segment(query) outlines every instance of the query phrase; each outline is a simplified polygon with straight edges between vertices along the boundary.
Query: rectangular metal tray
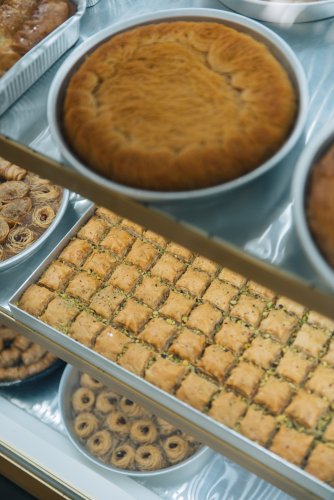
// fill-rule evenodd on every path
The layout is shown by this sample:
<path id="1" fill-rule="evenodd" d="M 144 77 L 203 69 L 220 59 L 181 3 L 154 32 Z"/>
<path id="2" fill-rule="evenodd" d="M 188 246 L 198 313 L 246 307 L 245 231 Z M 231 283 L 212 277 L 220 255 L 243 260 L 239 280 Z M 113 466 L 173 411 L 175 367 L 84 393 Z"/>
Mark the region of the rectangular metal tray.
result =
<path id="1" fill-rule="evenodd" d="M 23 56 L 0 78 L 0 115 L 3 113 L 34 83 L 71 47 L 75 44 L 79 37 L 80 31 L 80 20 L 86 9 L 86 0 L 71 0 L 76 6 L 75 13 L 63 23 Z"/>
<path id="2" fill-rule="evenodd" d="M 160 415 L 191 434 L 229 458 L 234 460 L 297 497 L 308 498 L 320 497 L 326 499 L 333 499 L 333 488 L 318 480 L 301 469 L 287 462 L 276 455 L 179 400 L 173 396 L 152 385 L 145 380 L 135 375 L 64 334 L 49 326 L 21 309 L 17 305 L 18 300 L 27 287 L 36 281 L 48 266 L 59 254 L 63 248 L 88 218 L 93 214 L 95 206 L 91 205 L 81 216 L 69 231 L 20 287 L 9 300 L 9 307 L 14 319 L 32 329 L 29 336 L 51 350 L 57 355 L 78 368 L 87 372 L 129 397 L 149 408 L 152 412 Z"/>

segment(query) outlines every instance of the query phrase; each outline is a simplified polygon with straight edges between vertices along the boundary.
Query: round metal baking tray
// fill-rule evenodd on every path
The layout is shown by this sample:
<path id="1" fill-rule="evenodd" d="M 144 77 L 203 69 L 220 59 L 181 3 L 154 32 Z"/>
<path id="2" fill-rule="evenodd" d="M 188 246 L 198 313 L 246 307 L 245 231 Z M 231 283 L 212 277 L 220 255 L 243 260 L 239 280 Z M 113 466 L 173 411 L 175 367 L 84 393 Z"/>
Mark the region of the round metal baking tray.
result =
<path id="1" fill-rule="evenodd" d="M 43 379 L 50 375 L 57 370 L 65 366 L 65 362 L 57 358 L 50 366 L 36 374 L 27 377 L 23 379 L 13 380 L 0 380 L 0 388 L 12 387 L 16 387 L 20 386 L 27 384 L 38 382 Z"/>
<path id="2" fill-rule="evenodd" d="M 326 284 L 333 292 L 334 289 L 334 270 L 325 259 L 318 247 L 311 233 L 307 220 L 305 209 L 305 200 L 310 172 L 314 164 L 319 160 L 334 141 L 334 126 L 330 128 L 326 127 L 315 136 L 307 145 L 303 151 L 299 159 L 294 172 L 292 185 L 293 213 L 296 230 L 304 251 L 310 262 Z"/>
<path id="3" fill-rule="evenodd" d="M 47 111 L 51 133 L 65 161 L 87 178 L 122 194 L 138 200 L 159 202 L 189 200 L 222 194 L 252 181 L 268 171 L 280 162 L 290 151 L 295 145 L 303 130 L 307 113 L 308 97 L 307 81 L 302 67 L 297 57 L 287 43 L 273 32 L 264 26 L 252 20 L 236 14 L 212 9 L 195 9 L 190 8 L 163 11 L 147 14 L 118 23 L 93 36 L 76 49 L 66 60 L 58 71 L 54 79 L 49 92 Z M 71 76 L 87 56 L 102 43 L 117 33 L 141 25 L 158 22 L 167 21 L 171 22 L 179 20 L 219 22 L 251 35 L 256 39 L 265 44 L 286 69 L 296 90 L 299 104 L 298 112 L 294 126 L 288 138 L 281 148 L 269 159 L 251 172 L 231 181 L 207 188 L 176 192 L 165 192 L 133 188 L 112 181 L 99 175 L 85 165 L 69 148 L 62 129 L 62 105 L 67 85 Z"/>
<path id="4" fill-rule="evenodd" d="M 249 17 L 263 21 L 277 23 L 283 25 L 290 25 L 297 23 L 309 22 L 328 18 L 334 16 L 334 0 L 302 1 L 256 0 L 218 0 L 224 5 L 239 13 Z"/>
<path id="5" fill-rule="evenodd" d="M 21 252 L 7 259 L 0 262 L 0 272 L 7 269 L 12 267 L 21 262 L 39 248 L 52 233 L 62 218 L 67 208 L 69 199 L 69 190 L 62 188 L 62 197 L 60 205 L 55 217 L 50 225 L 34 242 Z"/>
<path id="6" fill-rule="evenodd" d="M 62 376 L 59 387 L 59 407 L 62 419 L 68 436 L 74 445 L 81 453 L 95 464 L 110 471 L 139 478 L 155 478 L 159 479 L 159 484 L 165 477 L 167 481 L 172 475 L 173 481 L 179 480 L 184 481 L 187 475 L 192 476 L 201 470 L 205 465 L 214 452 L 210 448 L 203 446 L 191 456 L 183 461 L 169 467 L 152 471 L 146 471 L 128 470 L 117 468 L 103 462 L 90 453 L 84 446 L 74 432 L 72 406 L 72 397 L 73 393 L 80 385 L 80 378 L 81 372 L 72 366 L 68 365 L 65 369 Z"/>

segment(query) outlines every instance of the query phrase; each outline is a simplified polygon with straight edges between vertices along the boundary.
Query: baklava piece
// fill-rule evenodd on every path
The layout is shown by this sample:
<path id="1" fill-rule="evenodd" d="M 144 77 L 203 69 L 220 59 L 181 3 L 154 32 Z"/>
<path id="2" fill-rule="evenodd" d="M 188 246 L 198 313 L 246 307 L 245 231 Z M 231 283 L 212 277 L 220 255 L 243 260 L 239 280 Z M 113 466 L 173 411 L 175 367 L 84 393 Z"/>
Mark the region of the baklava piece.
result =
<path id="1" fill-rule="evenodd" d="M 257 442 L 265 447 L 273 435 L 276 429 L 276 421 L 274 417 L 267 415 L 260 411 L 253 408 L 249 408 L 245 416 L 242 420 L 240 424 L 240 432 L 250 439 Z"/>
<path id="2" fill-rule="evenodd" d="M 314 357 L 318 357 L 321 351 L 329 339 L 329 338 L 325 331 L 314 327 L 304 323 L 299 331 L 298 329 L 297 335 L 292 345 L 297 348 Z"/>
<path id="3" fill-rule="evenodd" d="M 66 286 L 70 279 L 74 273 L 73 269 L 67 265 L 61 262 L 56 260 L 51 264 L 43 274 L 38 283 L 43 285 L 51 289 L 56 291 L 63 290 Z"/>
<path id="4" fill-rule="evenodd" d="M 171 339 L 174 335 L 176 331 L 176 327 L 167 323 L 164 319 L 160 318 L 154 318 L 148 322 L 139 336 L 140 339 L 156 348 L 160 352 L 165 350 L 166 346 Z"/>
<path id="5" fill-rule="evenodd" d="M 221 392 L 213 401 L 210 409 L 208 413 L 211 417 L 227 426 L 231 428 L 235 427 L 239 420 L 245 413 L 248 405 L 238 396 L 231 392 Z"/>
<path id="6" fill-rule="evenodd" d="M 280 414 L 289 403 L 293 394 L 293 392 L 291 388 L 287 382 L 279 380 L 271 376 L 259 389 L 255 397 L 254 398 L 254 402 L 264 406 L 272 413 L 276 415 Z"/>
<path id="7" fill-rule="evenodd" d="M 215 384 L 199 376 L 194 373 L 190 373 L 183 381 L 179 389 L 177 390 L 176 395 L 179 399 L 201 411 L 203 411 L 210 401 L 213 395 L 217 392 L 218 388 Z"/>
<path id="8" fill-rule="evenodd" d="M 95 250 L 88 258 L 84 264 L 83 269 L 89 271 L 96 273 L 102 280 L 110 273 L 113 268 L 117 263 L 116 259 L 108 253 Z"/>
<path id="9" fill-rule="evenodd" d="M 169 352 L 175 355 L 184 360 L 187 360 L 193 363 L 195 363 L 200 356 L 206 344 L 206 340 L 204 335 L 198 334 L 193 332 L 187 328 L 183 328 L 180 333 L 169 348 Z"/>
<path id="10" fill-rule="evenodd" d="M 87 240 L 97 245 L 101 240 L 109 228 L 108 223 L 104 220 L 94 216 L 89 219 L 89 221 L 78 231 L 77 236 L 82 239 Z"/>
<path id="11" fill-rule="evenodd" d="M 197 329 L 204 333 L 207 337 L 211 337 L 217 325 L 223 318 L 222 313 L 217 309 L 206 302 L 194 308 L 191 313 L 188 320 L 187 325 L 191 328 Z"/>
<path id="12" fill-rule="evenodd" d="M 66 331 L 69 325 L 75 317 L 79 312 L 79 309 L 75 306 L 58 297 L 56 297 L 49 303 L 45 311 L 41 317 L 41 320 L 45 322 L 54 328 L 62 331 Z"/>
<path id="13" fill-rule="evenodd" d="M 150 230 L 146 230 L 144 233 L 144 237 L 151 242 L 157 246 L 162 248 L 162 249 L 166 247 L 167 243 L 167 241 L 165 238 L 158 234 Z"/>
<path id="14" fill-rule="evenodd" d="M 71 280 L 66 289 L 66 293 L 87 303 L 95 292 L 97 291 L 101 283 L 99 279 L 85 271 L 80 272 Z"/>
<path id="15" fill-rule="evenodd" d="M 54 296 L 54 293 L 46 288 L 33 284 L 26 289 L 20 299 L 19 303 L 19 307 L 27 312 L 32 315 L 37 317 L 41 315 L 47 306 Z"/>
<path id="16" fill-rule="evenodd" d="M 108 283 L 119 288 L 125 292 L 130 292 L 133 288 L 137 282 L 140 276 L 140 274 L 138 270 L 135 266 L 122 263 L 114 270 Z"/>
<path id="17" fill-rule="evenodd" d="M 151 269 L 151 274 L 169 282 L 170 283 L 174 284 L 179 277 L 185 270 L 185 264 L 178 259 L 167 253 L 164 253 Z"/>
<path id="18" fill-rule="evenodd" d="M 145 379 L 147 380 L 161 389 L 171 394 L 179 384 L 187 372 L 187 368 L 180 364 L 178 364 L 166 359 L 160 358 L 155 361 L 145 372 Z"/>
<path id="19" fill-rule="evenodd" d="M 145 229 L 144 227 L 128 219 L 124 218 L 121 222 L 121 226 L 130 232 L 136 235 L 142 235 Z"/>
<path id="20" fill-rule="evenodd" d="M 101 242 L 101 246 L 107 250 L 112 252 L 122 258 L 127 252 L 135 240 L 135 237 L 131 235 L 126 231 L 120 228 L 121 227 L 114 226 L 104 238 Z"/>
<path id="21" fill-rule="evenodd" d="M 152 310 L 148 307 L 139 303 L 132 299 L 129 299 L 125 304 L 123 309 L 115 316 L 114 321 L 120 325 L 126 328 L 132 332 L 136 334 L 138 333 L 151 316 Z"/>
<path id="22" fill-rule="evenodd" d="M 328 367 L 322 366 L 318 366 L 311 376 L 306 384 L 306 388 L 326 398 L 330 402 L 334 402 L 334 369 Z"/>
<path id="23" fill-rule="evenodd" d="M 310 394 L 303 390 L 300 390 L 296 395 L 285 411 L 286 415 L 287 415 L 301 425 L 309 429 L 314 429 L 318 421 L 322 416 L 328 408 L 328 404 L 322 399 L 315 395 Z"/>
<path id="24" fill-rule="evenodd" d="M 284 459 L 298 466 L 301 466 L 304 459 L 307 454 L 314 439 L 313 436 L 302 433 L 290 428 L 282 426 L 274 437 L 270 450 L 280 456 Z"/>
<path id="25" fill-rule="evenodd" d="M 246 323 L 255 327 L 257 327 L 261 320 L 263 312 L 267 304 L 262 300 L 249 295 L 242 294 L 239 299 L 236 305 L 232 306 L 230 313 L 232 317 L 238 318 L 242 320 Z"/>
<path id="26" fill-rule="evenodd" d="M 114 327 L 108 326 L 97 336 L 96 341 L 94 346 L 94 350 L 103 356 L 114 361 L 116 360 L 118 355 L 121 354 L 125 346 L 132 342 L 130 338 L 120 331 Z"/>
<path id="27" fill-rule="evenodd" d="M 288 350 L 284 355 L 279 364 L 277 368 L 277 373 L 282 376 L 286 378 L 296 384 L 299 384 L 303 382 L 309 372 L 313 367 L 314 363 L 306 358 L 303 354 L 296 353 L 290 350 Z"/>
<path id="28" fill-rule="evenodd" d="M 84 262 L 90 253 L 91 253 L 92 249 L 91 245 L 87 241 L 80 239 L 74 238 L 76 239 L 71 240 L 61 253 L 59 258 L 77 267 L 81 266 Z"/>
<path id="29" fill-rule="evenodd" d="M 330 441 L 334 441 L 334 418 L 333 418 L 327 427 L 323 436 L 324 439 Z"/>
<path id="30" fill-rule="evenodd" d="M 148 270 L 156 259 L 159 253 L 151 244 L 144 242 L 140 240 L 136 240 L 128 254 L 126 258 L 128 262 L 139 267 L 143 271 Z"/>
<path id="31" fill-rule="evenodd" d="M 195 269 L 188 268 L 178 281 L 176 283 L 176 287 L 179 289 L 189 293 L 197 297 L 200 297 L 206 288 L 210 280 L 210 278 L 208 274 L 201 271 L 193 270 Z"/>
<path id="32" fill-rule="evenodd" d="M 89 307 L 95 312 L 99 315 L 108 320 L 110 320 L 113 314 L 117 308 L 123 301 L 126 297 L 122 292 L 110 285 L 101 289 L 96 293 L 92 297 Z"/>
<path id="33" fill-rule="evenodd" d="M 166 251 L 176 256 L 189 263 L 193 257 L 193 253 L 188 249 L 174 242 L 169 242 L 166 248 Z"/>
<path id="34" fill-rule="evenodd" d="M 202 357 L 199 363 L 198 362 L 198 367 L 203 370 L 207 374 L 215 378 L 218 382 L 222 382 L 231 368 L 235 362 L 234 356 L 229 352 L 224 351 L 220 346 L 215 345 L 211 345 L 206 348 Z"/>
<path id="35" fill-rule="evenodd" d="M 305 470 L 319 479 L 330 484 L 334 487 L 334 448 L 324 445 L 326 444 L 318 443 L 312 451 L 309 457 L 306 465 Z"/>
<path id="36" fill-rule="evenodd" d="M 69 330 L 69 334 L 72 338 L 85 345 L 89 347 L 93 345 L 95 338 L 99 332 L 103 329 L 105 325 L 94 317 L 85 311 L 82 311 L 76 318 L 72 324 Z"/>
<path id="37" fill-rule="evenodd" d="M 121 219 L 119 215 L 112 211 L 103 207 L 100 206 L 96 208 L 96 215 L 101 218 L 108 222 L 109 224 L 113 225 L 118 223 Z"/>
<path id="38" fill-rule="evenodd" d="M 160 313 L 165 316 L 169 317 L 178 322 L 186 321 L 189 314 L 195 303 L 194 299 L 190 298 L 183 294 L 173 291 L 171 291 L 166 301 L 160 309 Z"/>
<path id="39" fill-rule="evenodd" d="M 326 354 L 322 359 L 324 362 L 332 366 L 334 366 L 334 338 L 330 343 Z"/>
<path id="40" fill-rule="evenodd" d="M 203 299 L 206 300 L 215 306 L 224 311 L 229 311 L 230 301 L 235 298 L 239 291 L 237 288 L 230 284 L 221 281 L 216 278 L 210 285 L 203 296 Z"/>
<path id="41" fill-rule="evenodd" d="M 231 350 L 236 354 L 240 354 L 243 349 L 250 339 L 253 333 L 248 327 L 240 322 L 235 322 L 228 318 L 225 318 L 222 326 L 215 336 L 215 342 Z"/>
<path id="42" fill-rule="evenodd" d="M 317 327 L 325 329 L 331 331 L 329 332 L 334 332 L 334 321 L 329 318 L 326 317 L 315 311 L 309 311 L 307 321 L 311 324 Z"/>
<path id="43" fill-rule="evenodd" d="M 251 280 L 252 281 L 248 281 L 247 286 L 248 291 L 252 294 L 259 296 L 267 301 L 273 301 L 275 298 L 275 294 L 273 291 L 266 287 L 256 282 Z"/>
<path id="44" fill-rule="evenodd" d="M 134 293 L 134 297 L 140 300 L 155 310 L 159 305 L 164 299 L 168 292 L 169 288 L 164 284 L 156 277 L 144 276 L 144 277 L 140 285 L 138 285 Z"/>
<path id="45" fill-rule="evenodd" d="M 252 362 L 257 365 L 267 370 L 279 357 L 281 352 L 281 348 L 280 344 L 269 339 L 258 336 L 254 339 L 249 348 L 245 350 L 243 357 L 247 360 Z"/>
<path id="46" fill-rule="evenodd" d="M 192 268 L 198 269 L 205 272 L 211 276 L 215 275 L 219 267 L 216 263 L 202 256 L 197 256 L 194 260 L 192 264 Z"/>
<path id="47" fill-rule="evenodd" d="M 243 287 L 247 281 L 245 277 L 233 271 L 228 268 L 224 267 L 218 276 L 220 280 L 226 281 L 230 283 L 239 289 Z"/>
<path id="48" fill-rule="evenodd" d="M 287 312 L 295 315 L 300 319 L 303 317 L 306 311 L 306 307 L 284 296 L 280 296 L 282 297 L 279 297 L 276 303 L 276 307 L 283 309 Z"/>
<path id="49" fill-rule="evenodd" d="M 275 339 L 282 343 L 286 343 L 289 339 L 292 333 L 296 327 L 298 323 L 298 319 L 281 309 L 272 309 L 269 313 L 267 317 L 263 319 L 260 325 L 260 332 L 267 333 Z"/>
<path id="50" fill-rule="evenodd" d="M 137 343 L 131 343 L 127 348 L 124 354 L 123 353 L 119 359 L 118 357 L 117 363 L 124 368 L 142 377 L 149 362 L 152 358 L 154 356 L 154 352 L 148 349 L 144 346 Z"/>
<path id="51" fill-rule="evenodd" d="M 260 383 L 261 378 L 263 374 L 263 370 L 249 363 L 241 361 L 232 371 L 229 377 L 226 382 L 226 385 L 231 388 L 248 398 L 252 397 L 256 391 Z"/>

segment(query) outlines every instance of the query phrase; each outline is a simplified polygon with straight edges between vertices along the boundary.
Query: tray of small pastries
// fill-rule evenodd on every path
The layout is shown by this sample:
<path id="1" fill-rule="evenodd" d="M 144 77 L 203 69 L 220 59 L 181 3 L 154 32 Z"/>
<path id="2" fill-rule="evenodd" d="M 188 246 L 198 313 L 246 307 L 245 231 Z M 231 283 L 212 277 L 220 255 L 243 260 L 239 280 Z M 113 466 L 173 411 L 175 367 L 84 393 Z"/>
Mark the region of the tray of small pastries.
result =
<path id="1" fill-rule="evenodd" d="M 63 217 L 68 204 L 69 194 L 67 190 L 20 167 L 7 161 L 0 157 L 0 272 L 19 263 L 37 249 L 52 233 Z"/>
<path id="2" fill-rule="evenodd" d="M 69 48 L 76 42 L 79 36 L 79 24 L 86 7 L 86 0 L 2 0 L 0 6 L 0 115 L 12 104 Z"/>
<path id="3" fill-rule="evenodd" d="M 38 344 L 33 342 L 4 325 L 0 325 L 0 387 L 15 386 L 35 382 L 40 379 L 45 377 L 64 364 L 62 360 L 59 359 Z"/>
<path id="4" fill-rule="evenodd" d="M 9 304 L 13 315 L 74 354 L 131 383 L 137 390 L 150 392 L 151 397 L 169 404 L 173 410 L 216 432 L 220 436 L 270 464 L 273 469 L 281 470 L 311 487 L 321 487 L 321 493 L 329 498 L 334 479 L 334 421 L 333 416 L 334 388 L 334 325 L 332 321 L 262 286 L 223 266 L 218 265 L 104 208 L 91 206 L 74 227 L 10 300 Z"/>
<path id="5" fill-rule="evenodd" d="M 63 423 L 70 439 L 80 452 L 96 464 L 108 470 L 141 478 L 156 477 L 171 475 L 174 481 L 177 474 L 185 480 L 187 475 L 193 475 L 203 467 L 212 454 L 210 450 L 190 436 L 158 416 L 154 415 L 142 406 L 110 389 L 94 378 L 68 365 L 63 372 L 59 388 L 59 405 Z"/>

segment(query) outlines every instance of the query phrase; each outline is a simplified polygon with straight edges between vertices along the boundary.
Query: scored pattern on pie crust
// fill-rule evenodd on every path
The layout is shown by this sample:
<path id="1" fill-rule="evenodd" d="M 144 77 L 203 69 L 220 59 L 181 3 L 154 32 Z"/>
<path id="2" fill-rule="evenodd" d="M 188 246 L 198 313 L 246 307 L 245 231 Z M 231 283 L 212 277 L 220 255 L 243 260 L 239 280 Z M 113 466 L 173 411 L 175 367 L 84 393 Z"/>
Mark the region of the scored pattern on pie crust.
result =
<path id="1" fill-rule="evenodd" d="M 334 451 L 334 346 L 332 321 L 282 296 L 278 297 L 270 290 L 238 274 L 163 238 L 105 209 L 97 208 L 94 215 L 86 222 L 39 279 L 25 290 L 19 301 L 19 307 L 100 354 L 210 416 L 330 483 L 334 485 L 334 461 L 329 461 Z M 317 460 L 323 469 L 317 473 Z M 116 235 L 116 241 L 112 241 L 111 234 Z"/>

